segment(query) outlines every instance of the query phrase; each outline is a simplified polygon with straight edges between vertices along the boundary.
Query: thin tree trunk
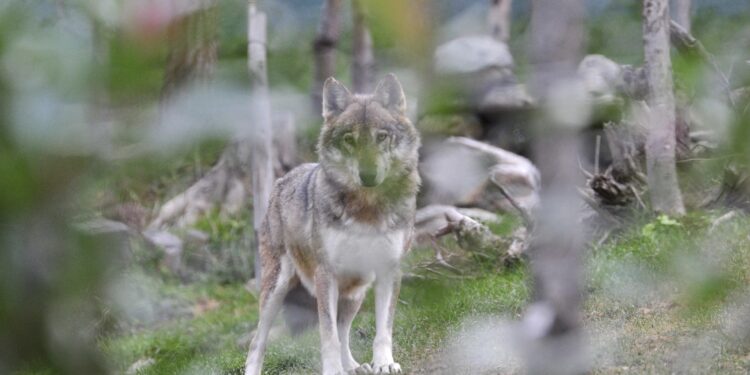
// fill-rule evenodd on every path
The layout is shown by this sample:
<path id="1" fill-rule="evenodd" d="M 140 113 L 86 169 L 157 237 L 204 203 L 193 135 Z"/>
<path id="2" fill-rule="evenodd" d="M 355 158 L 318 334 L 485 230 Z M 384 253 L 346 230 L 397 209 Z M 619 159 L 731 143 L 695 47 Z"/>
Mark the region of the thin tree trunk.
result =
<path id="1" fill-rule="evenodd" d="M 373 89 L 374 69 L 375 62 L 374 58 L 372 37 L 367 26 L 366 15 L 361 0 L 353 0 L 353 42 L 352 77 L 352 87 L 355 93 L 368 93 Z"/>
<path id="2" fill-rule="evenodd" d="M 255 235 L 255 276 L 260 275 L 260 263 L 258 249 L 258 236 L 267 208 L 274 179 L 272 155 L 272 141 L 271 112 L 267 78 L 266 63 L 266 15 L 256 9 L 255 1 L 250 1 L 248 8 L 248 69 L 252 80 L 251 119 L 255 131 L 250 142 L 250 149 L 253 201 L 253 215 Z"/>
<path id="3" fill-rule="evenodd" d="M 218 9 L 215 0 L 201 0 L 201 7 L 171 23 L 168 28 L 168 54 L 161 94 L 162 102 L 169 100 L 173 94 L 186 84 L 203 81 L 210 81 L 213 75 L 218 57 L 217 26 Z"/>
<path id="4" fill-rule="evenodd" d="M 535 231 L 529 251 L 534 283 L 534 301 L 529 307 L 524 317 L 523 328 L 529 343 L 526 358 L 527 369 L 529 374 L 571 374 L 584 373 L 587 367 L 580 325 L 580 311 L 583 298 L 582 277 L 583 236 L 579 218 L 580 202 L 576 190 L 578 182 L 577 161 L 579 145 L 577 134 L 586 121 L 585 116 L 574 118 L 560 113 L 559 108 L 574 108 L 566 112 L 584 113 L 588 110 L 585 98 L 583 84 L 574 79 L 577 64 L 583 52 L 585 12 L 583 0 L 533 0 L 532 4 L 530 57 L 533 65 L 532 89 L 547 109 L 537 124 L 539 134 L 534 146 L 534 152 L 542 183 L 541 204 L 535 215 Z"/>
<path id="5" fill-rule="evenodd" d="M 648 123 L 648 133 L 646 143 L 647 174 L 652 208 L 657 212 L 678 216 L 684 214 L 684 207 L 679 187 L 675 161 L 676 144 L 675 133 L 675 104 L 673 91 L 672 72 L 670 52 L 670 21 L 668 0 L 643 0 L 643 24 L 645 64 L 648 85 L 647 102 L 648 106 L 645 111 L 645 119 Z"/>
<path id="6" fill-rule="evenodd" d="M 672 19 L 677 23 L 684 29 L 690 34 L 691 28 L 691 0 L 672 0 Z"/>
<path id="7" fill-rule="evenodd" d="M 313 42 L 314 62 L 314 80 L 311 95 L 314 110 L 319 111 L 322 105 L 321 96 L 324 81 L 335 74 L 336 62 L 336 49 L 338 44 L 340 33 L 340 16 L 341 0 L 325 0 L 323 5 L 320 22 L 317 35 Z"/>
<path id="8" fill-rule="evenodd" d="M 506 43 L 510 40 L 511 25 L 512 5 L 512 0 L 490 0 L 490 8 L 487 17 L 491 36 L 497 40 Z"/>

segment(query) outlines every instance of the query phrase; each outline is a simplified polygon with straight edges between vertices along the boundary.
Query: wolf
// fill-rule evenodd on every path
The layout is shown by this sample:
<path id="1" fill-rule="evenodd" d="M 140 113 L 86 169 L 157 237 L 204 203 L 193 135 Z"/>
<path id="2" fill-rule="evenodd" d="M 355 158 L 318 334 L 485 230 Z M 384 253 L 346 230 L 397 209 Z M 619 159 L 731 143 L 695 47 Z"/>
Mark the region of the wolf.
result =
<path id="1" fill-rule="evenodd" d="M 315 299 L 321 344 L 322 375 L 354 374 L 396 374 L 402 371 L 392 353 L 392 330 L 400 282 L 400 261 L 411 246 L 420 178 L 417 169 L 420 138 L 417 130 L 406 116 L 406 99 L 401 85 L 395 75 L 389 73 L 370 95 L 353 94 L 333 77 L 324 83 L 322 110 L 324 121 L 317 148 L 319 162 L 300 165 L 275 182 L 266 216 L 259 234 L 259 247 L 261 264 L 260 297 L 260 317 L 255 336 L 251 342 L 245 368 L 245 375 L 260 375 L 269 330 L 289 291 L 302 288 Z M 370 285 L 374 288 L 376 325 L 372 361 L 361 365 L 353 358 L 349 345 L 350 327 Z"/>

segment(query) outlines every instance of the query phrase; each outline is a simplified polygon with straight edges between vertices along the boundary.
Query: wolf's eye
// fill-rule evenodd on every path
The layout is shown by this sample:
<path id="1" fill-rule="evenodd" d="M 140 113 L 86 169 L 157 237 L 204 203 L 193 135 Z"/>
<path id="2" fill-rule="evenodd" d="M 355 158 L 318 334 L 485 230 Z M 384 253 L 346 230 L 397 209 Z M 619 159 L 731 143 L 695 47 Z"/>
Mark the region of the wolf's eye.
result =
<path id="1" fill-rule="evenodd" d="M 343 135 L 342 139 L 344 144 L 349 146 L 353 146 L 354 144 L 354 138 L 353 134 L 349 133 Z"/>
<path id="2" fill-rule="evenodd" d="M 386 140 L 388 136 L 389 135 L 385 132 L 379 132 L 376 137 L 376 138 L 378 142 L 382 142 Z"/>

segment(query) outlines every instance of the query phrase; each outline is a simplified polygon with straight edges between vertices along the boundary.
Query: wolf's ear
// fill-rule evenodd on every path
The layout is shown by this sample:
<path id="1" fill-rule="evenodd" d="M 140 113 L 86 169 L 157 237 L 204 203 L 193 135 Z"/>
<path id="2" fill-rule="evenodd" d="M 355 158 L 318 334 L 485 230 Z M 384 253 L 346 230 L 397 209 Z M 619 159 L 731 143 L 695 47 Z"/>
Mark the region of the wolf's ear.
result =
<path id="1" fill-rule="evenodd" d="M 344 111 L 351 99 L 351 94 L 347 88 L 333 77 L 329 77 L 324 84 L 322 94 L 322 113 L 324 118 L 327 118 L 338 115 Z"/>
<path id="2" fill-rule="evenodd" d="M 389 73 L 380 82 L 376 88 L 374 94 L 374 99 L 381 103 L 386 108 L 403 114 L 406 110 L 406 98 L 400 83 L 394 74 Z"/>

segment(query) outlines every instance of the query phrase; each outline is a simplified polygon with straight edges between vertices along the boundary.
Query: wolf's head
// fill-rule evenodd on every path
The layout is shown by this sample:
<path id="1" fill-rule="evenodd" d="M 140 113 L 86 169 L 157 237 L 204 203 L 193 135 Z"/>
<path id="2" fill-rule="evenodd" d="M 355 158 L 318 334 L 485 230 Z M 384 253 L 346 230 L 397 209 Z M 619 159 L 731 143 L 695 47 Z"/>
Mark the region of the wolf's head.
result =
<path id="1" fill-rule="evenodd" d="M 388 74 L 377 86 L 374 93 L 370 95 L 351 94 L 347 88 L 333 78 L 329 78 L 324 84 L 323 93 L 323 115 L 325 122 L 319 139 L 318 150 L 320 162 L 328 176 L 341 185 L 355 189 L 363 188 L 367 189 L 390 183 L 398 184 L 404 178 L 409 178 L 418 183 L 416 170 L 418 159 L 419 137 L 418 133 L 405 114 L 406 108 L 405 96 L 400 83 L 393 74 Z"/>

